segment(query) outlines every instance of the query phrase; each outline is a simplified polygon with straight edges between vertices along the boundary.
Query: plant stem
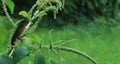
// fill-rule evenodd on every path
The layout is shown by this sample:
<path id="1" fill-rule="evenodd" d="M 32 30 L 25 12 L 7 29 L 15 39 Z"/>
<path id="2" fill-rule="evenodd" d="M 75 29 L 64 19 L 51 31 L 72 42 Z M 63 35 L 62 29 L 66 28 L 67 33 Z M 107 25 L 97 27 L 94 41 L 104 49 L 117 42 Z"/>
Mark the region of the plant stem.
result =
<path id="1" fill-rule="evenodd" d="M 60 50 L 69 52 L 77 54 L 82 56 L 89 60 L 94 64 L 99 64 L 97 61 L 90 56 L 82 52 L 71 48 L 63 47 L 53 46 L 53 49 L 59 49 Z M 41 48 L 51 49 L 49 47 L 45 46 L 41 46 Z"/>
<path id="2" fill-rule="evenodd" d="M 11 57 L 14 51 L 14 46 L 11 46 L 11 48 L 8 52 L 7 54 L 10 58 Z"/>
<path id="3" fill-rule="evenodd" d="M 2 0 L 2 3 L 3 9 L 5 13 L 5 14 L 11 23 L 16 27 L 16 25 L 10 16 L 7 10 L 6 6 L 4 2 L 4 0 Z"/>

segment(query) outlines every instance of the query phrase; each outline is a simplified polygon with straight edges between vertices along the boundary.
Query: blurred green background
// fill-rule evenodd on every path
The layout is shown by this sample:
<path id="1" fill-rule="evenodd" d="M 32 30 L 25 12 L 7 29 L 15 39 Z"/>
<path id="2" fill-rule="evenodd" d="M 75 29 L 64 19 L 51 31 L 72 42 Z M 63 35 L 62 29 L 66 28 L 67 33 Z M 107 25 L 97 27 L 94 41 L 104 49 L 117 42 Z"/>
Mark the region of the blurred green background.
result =
<path id="1" fill-rule="evenodd" d="M 48 32 L 52 29 L 54 30 L 52 33 L 52 40 L 55 42 L 61 40 L 65 40 L 76 39 L 78 40 L 72 41 L 68 44 L 64 46 L 68 47 L 73 48 L 84 52 L 88 54 L 98 61 L 101 64 L 120 64 L 120 46 L 119 48 L 120 42 L 120 1 L 118 0 L 65 0 L 65 5 L 64 9 L 57 14 L 57 18 L 55 19 L 54 19 L 51 11 L 50 13 L 49 11 L 48 16 L 44 16 L 36 30 L 32 33 L 30 35 L 31 38 L 35 40 L 39 39 L 43 33 L 44 34 L 45 34 L 43 38 L 44 43 L 42 44 L 49 44 L 49 36 Z M 51 59 L 57 63 L 55 64 L 93 64 L 81 56 L 79 56 L 69 53 L 61 51 L 62 58 L 60 59 L 59 57 L 49 50 L 43 49 L 41 49 L 42 53 L 44 56 L 46 60 L 47 64 L 52 64 L 50 60 Z M 8 43 L 10 39 L 13 32 L 14 28 L 7 18 L 6 18 L 1 5 L 1 1 L 0 4 L 0 47 L 0 53 L 5 53 L 9 43 Z M 14 4 L 15 2 L 15 7 L 14 14 L 10 15 L 15 19 L 22 19 L 22 17 L 20 16 L 18 16 L 18 12 L 22 10 L 24 10 L 28 11 L 35 2 L 37 0 L 13 0 Z M 29 57 L 27 57 L 18 64 L 26 64 L 27 62 L 26 60 L 30 61 L 33 60 L 32 55 L 30 60 Z"/>

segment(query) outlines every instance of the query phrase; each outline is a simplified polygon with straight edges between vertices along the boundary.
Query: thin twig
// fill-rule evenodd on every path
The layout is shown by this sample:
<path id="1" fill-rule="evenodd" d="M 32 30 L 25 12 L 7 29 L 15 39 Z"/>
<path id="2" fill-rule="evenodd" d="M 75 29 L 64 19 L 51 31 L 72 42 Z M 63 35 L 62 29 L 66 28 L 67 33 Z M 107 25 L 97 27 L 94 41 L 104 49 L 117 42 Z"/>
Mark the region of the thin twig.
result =
<path id="1" fill-rule="evenodd" d="M 82 56 L 89 60 L 94 64 L 99 64 L 97 61 L 90 56 L 82 52 L 71 48 L 63 47 L 54 46 L 53 49 L 59 49 L 60 50 L 69 52 L 77 54 Z M 49 49 L 49 47 L 43 46 L 41 47 L 44 48 Z"/>
<path id="2" fill-rule="evenodd" d="M 53 44 L 52 44 L 51 33 L 53 30 L 50 30 L 49 33 L 49 35 L 50 47 L 52 49 Z"/>
<path id="3" fill-rule="evenodd" d="M 57 46 L 62 46 L 72 41 L 76 40 L 77 39 L 73 39 L 69 40 L 62 42 L 58 44 L 55 45 Z"/>
<path id="4" fill-rule="evenodd" d="M 29 19 L 33 18 L 32 17 L 32 14 L 34 10 L 37 6 L 37 2 L 39 1 L 36 1 L 36 2 L 31 8 L 29 12 L 28 11 Z M 28 20 L 31 21 L 33 20 Z"/>
<path id="5" fill-rule="evenodd" d="M 16 25 L 10 16 L 7 10 L 6 6 L 4 2 L 4 0 L 2 0 L 2 3 L 3 9 L 5 13 L 5 14 L 11 23 L 16 27 Z"/>
<path id="6" fill-rule="evenodd" d="M 7 54 L 10 58 L 11 57 L 14 51 L 14 46 L 11 46 L 11 47 Z"/>

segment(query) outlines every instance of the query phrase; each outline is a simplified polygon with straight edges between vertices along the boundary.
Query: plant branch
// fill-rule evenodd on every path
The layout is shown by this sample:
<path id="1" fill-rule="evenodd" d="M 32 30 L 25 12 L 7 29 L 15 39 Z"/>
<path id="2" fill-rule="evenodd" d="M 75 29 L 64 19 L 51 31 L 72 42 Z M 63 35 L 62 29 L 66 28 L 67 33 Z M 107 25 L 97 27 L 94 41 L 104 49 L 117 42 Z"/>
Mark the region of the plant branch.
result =
<path id="1" fill-rule="evenodd" d="M 89 60 L 94 64 L 99 64 L 97 61 L 90 56 L 86 54 L 85 53 L 71 48 L 63 47 L 53 46 L 53 49 L 59 49 L 60 50 L 69 52 L 77 54 L 84 57 Z M 41 46 L 41 48 L 50 49 L 49 47 L 45 46 Z"/>
<path id="2" fill-rule="evenodd" d="M 5 14 L 11 23 L 16 27 L 16 25 L 10 16 L 7 10 L 6 6 L 4 2 L 4 0 L 2 0 L 2 3 L 3 9 L 5 13 Z"/>
<path id="3" fill-rule="evenodd" d="M 10 51 L 9 49 L 7 54 L 10 58 L 11 57 L 14 51 L 14 46 L 11 46 Z"/>
<path id="4" fill-rule="evenodd" d="M 37 8 L 37 4 L 38 0 L 37 0 L 35 4 L 31 7 L 30 11 L 28 12 L 29 18 L 30 19 L 31 19 L 33 11 L 35 8 L 36 6 Z M 28 20 L 30 21 L 32 20 Z"/>

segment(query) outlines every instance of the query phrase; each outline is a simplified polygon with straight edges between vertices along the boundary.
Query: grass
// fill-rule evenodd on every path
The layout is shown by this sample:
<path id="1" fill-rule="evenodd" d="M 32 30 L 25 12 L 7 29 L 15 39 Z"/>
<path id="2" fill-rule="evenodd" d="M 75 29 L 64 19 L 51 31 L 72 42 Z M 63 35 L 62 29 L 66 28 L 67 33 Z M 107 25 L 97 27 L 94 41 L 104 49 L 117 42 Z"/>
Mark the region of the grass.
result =
<path id="1" fill-rule="evenodd" d="M 77 39 L 74 41 L 69 42 L 71 43 L 64 45 L 67 47 L 73 48 L 86 53 L 91 56 L 95 59 L 101 64 L 119 64 L 120 62 L 119 63 L 120 57 L 119 59 L 120 53 L 119 55 L 120 50 L 119 46 L 120 38 L 119 40 L 120 36 L 119 37 L 120 33 L 120 27 L 119 25 L 115 27 L 112 27 L 108 29 L 102 28 L 105 26 L 101 26 L 101 28 L 97 26 L 96 27 L 96 31 L 91 30 L 92 27 L 88 26 L 80 26 L 74 27 L 70 25 L 68 26 L 67 26 L 60 30 L 56 29 L 55 28 L 53 32 L 52 33 L 52 39 L 55 43 L 55 41 L 64 40 Z M 63 58 L 64 58 L 63 63 L 58 62 L 58 63 L 55 64 L 92 64 L 89 61 L 84 58 L 80 56 L 75 55 L 70 53 L 64 52 L 61 53 Z M 44 43 L 50 44 L 49 43 L 49 33 L 48 35 L 49 29 L 41 28 L 40 27 L 39 35 L 43 33 L 45 34 L 43 39 Z M 56 60 L 55 55 L 52 56 L 53 53 L 49 53 L 52 59 Z M 45 56 L 47 55 L 46 53 Z M 48 60 L 48 57 L 47 58 Z"/>
<path id="2" fill-rule="evenodd" d="M 55 42 L 61 40 L 66 40 L 77 39 L 73 41 L 72 41 L 65 45 L 63 46 L 73 48 L 80 51 L 84 52 L 89 55 L 95 59 L 100 63 L 98 64 L 120 64 L 120 52 L 120 47 L 119 49 L 120 41 L 120 25 L 119 25 L 115 27 L 111 27 L 107 28 L 106 29 L 104 25 L 94 24 L 92 23 L 85 26 L 74 26 L 70 25 L 66 26 L 61 29 L 54 29 L 54 31 L 52 33 L 52 41 Z M 57 64 L 92 64 L 91 62 L 84 58 L 85 57 L 80 56 L 67 52 L 61 51 L 61 57 L 60 57 L 52 52 L 52 51 L 44 49 L 40 49 L 41 52 L 44 56 L 46 60 L 47 64 L 54 64 L 55 61 L 56 63 Z M 48 32 L 51 30 L 47 28 L 40 28 L 34 33 L 30 34 L 29 38 L 32 38 L 34 40 L 39 40 L 41 36 L 41 34 L 44 34 L 43 39 L 43 45 L 47 44 L 48 45 L 50 41 L 49 40 L 49 36 Z M 8 40 L 7 38 L 7 35 L 5 35 L 6 37 L 4 37 L 4 33 L 3 31 L 8 31 L 4 29 L 2 29 L 2 26 L 4 25 L 0 25 L 0 43 L 1 43 L 0 48 L 1 46 L 0 52 L 4 52 L 5 54 L 5 50 L 7 46 L 3 41 Z M 25 61 L 26 60 L 29 61 L 33 60 L 33 58 L 32 54 L 34 54 L 33 52 L 31 55 L 30 59 L 29 57 L 27 57 L 18 64 L 23 64 L 28 62 L 22 62 Z M 4 45 L 6 46 L 3 46 Z M 54 63 L 51 63 L 52 62 Z"/>

